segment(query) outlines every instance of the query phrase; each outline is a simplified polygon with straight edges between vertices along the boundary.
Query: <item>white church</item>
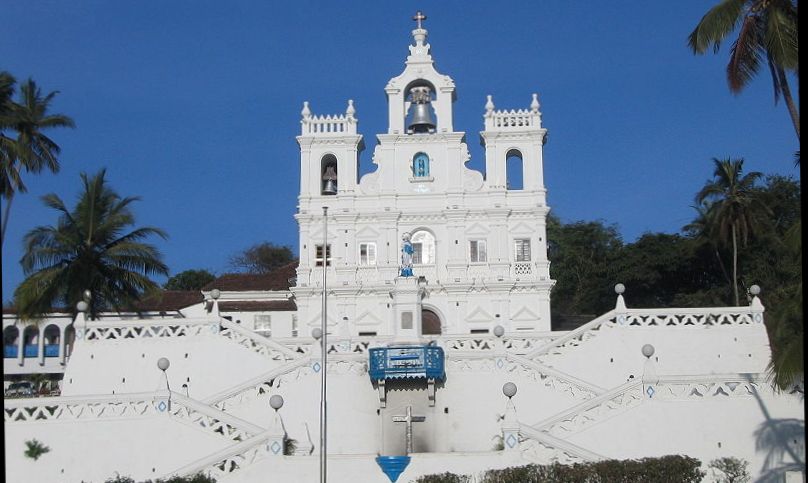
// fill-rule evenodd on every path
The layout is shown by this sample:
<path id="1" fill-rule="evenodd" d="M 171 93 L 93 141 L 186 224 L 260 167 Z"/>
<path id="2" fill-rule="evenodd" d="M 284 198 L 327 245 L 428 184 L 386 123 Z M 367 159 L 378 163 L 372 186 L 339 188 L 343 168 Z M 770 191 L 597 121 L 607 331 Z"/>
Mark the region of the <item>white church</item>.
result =
<path id="1" fill-rule="evenodd" d="M 225 274 L 195 294 L 166 292 L 161 299 L 144 302 L 143 311 L 88 317 L 85 302 L 79 302 L 79 315 L 53 314 L 36 323 L 19 320 L 13 312 L 3 314 L 5 386 L 39 372 L 59 381 L 54 394 L 5 398 L 5 479 L 15 482 L 102 482 L 119 474 L 141 480 L 206 473 L 223 483 L 271 481 L 406 482 L 435 473 L 478 474 L 488 469 L 531 464 L 568 463 L 682 454 L 708 462 L 725 456 L 745 459 L 756 481 L 805 482 L 804 387 L 802 380 L 787 391 L 775 392 L 764 374 L 771 356 L 759 288 L 754 287 L 748 307 L 653 309 L 631 307 L 631 287 L 615 286 L 615 308 L 573 330 L 551 331 L 550 308 L 552 288 L 546 242 L 546 191 L 543 178 L 543 146 L 547 138 L 536 93 L 521 109 L 497 109 L 490 95 L 484 104 L 482 139 L 485 147 L 485 174 L 468 168 L 466 134 L 453 129 L 454 79 L 437 71 L 420 12 L 403 71 L 385 85 L 389 116 L 388 131 L 378 135 L 372 158 L 376 170 L 359 177 L 359 153 L 364 146 L 352 100 L 343 114 L 317 116 L 305 102 L 300 123 L 299 261 L 265 275 Z M 25 456 L 26 443 L 35 440 L 50 449 L 36 460 Z M 522 170 L 518 180 L 507 178 L 514 168 Z"/>

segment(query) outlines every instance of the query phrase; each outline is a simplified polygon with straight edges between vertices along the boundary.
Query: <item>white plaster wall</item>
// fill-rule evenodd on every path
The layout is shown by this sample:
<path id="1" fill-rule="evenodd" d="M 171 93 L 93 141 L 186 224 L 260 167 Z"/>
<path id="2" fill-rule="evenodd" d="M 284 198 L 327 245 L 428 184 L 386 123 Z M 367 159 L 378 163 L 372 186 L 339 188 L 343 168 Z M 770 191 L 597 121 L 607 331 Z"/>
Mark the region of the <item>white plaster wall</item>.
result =
<path id="1" fill-rule="evenodd" d="M 165 388 L 163 374 L 157 367 L 157 361 L 162 357 L 169 358 L 170 366 L 166 372 L 171 389 L 180 392 L 183 384 L 187 384 L 189 397 L 200 400 L 232 386 L 237 383 L 257 376 L 272 369 L 279 363 L 256 353 L 222 336 L 211 334 L 210 335 L 93 341 L 77 341 L 73 354 L 65 372 L 62 394 L 66 396 L 123 393 L 147 392 Z"/>
<path id="2" fill-rule="evenodd" d="M 638 378 L 642 376 L 646 358 L 642 356 L 641 349 L 644 344 L 652 344 L 656 350 L 653 356 L 657 374 L 663 375 L 714 374 L 764 372 L 769 361 L 770 353 L 765 327 L 760 323 L 746 326 L 676 327 L 602 327 L 595 337 L 587 340 L 577 347 L 565 348 L 563 354 L 546 358 L 545 363 L 579 378 L 604 387 L 615 387 L 627 381 L 630 374 Z"/>
<path id="3" fill-rule="evenodd" d="M 706 465 L 713 459 L 723 457 L 743 458 L 751 463 L 749 469 L 752 475 L 759 475 L 763 469 L 766 458 L 773 446 L 766 446 L 756 449 L 757 432 L 766 426 L 767 421 L 784 422 L 795 422 L 802 427 L 802 434 L 784 440 L 793 445 L 805 462 L 804 410 L 802 397 L 790 396 L 775 397 L 770 389 L 764 385 L 760 388 L 761 399 L 751 396 L 718 396 L 708 399 L 691 398 L 683 401 L 677 401 L 645 399 L 641 405 L 602 422 L 589 427 L 570 437 L 570 441 L 607 457 L 619 459 L 637 458 L 675 454 L 685 454 L 699 459 Z M 791 461 L 787 454 L 774 458 L 768 469 L 781 466 L 783 459 Z"/>
<path id="4" fill-rule="evenodd" d="M 116 471 L 140 481 L 148 478 L 154 479 L 195 460 L 202 456 L 222 449 L 233 442 L 219 435 L 204 431 L 164 415 L 150 417 L 96 420 L 39 422 L 33 423 L 8 423 L 4 424 L 5 440 L 5 473 L 7 482 L 44 483 L 102 483 L 107 479 L 115 476 Z M 25 442 L 34 438 L 49 447 L 50 451 L 35 461 L 24 456 Z"/>

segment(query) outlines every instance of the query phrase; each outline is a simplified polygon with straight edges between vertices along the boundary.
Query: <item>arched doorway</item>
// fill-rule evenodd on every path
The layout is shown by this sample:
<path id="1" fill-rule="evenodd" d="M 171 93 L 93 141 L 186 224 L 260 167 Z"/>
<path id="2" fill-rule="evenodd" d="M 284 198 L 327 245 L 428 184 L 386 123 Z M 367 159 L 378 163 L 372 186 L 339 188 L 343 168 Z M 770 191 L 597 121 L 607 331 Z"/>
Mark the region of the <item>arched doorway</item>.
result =
<path id="1" fill-rule="evenodd" d="M 428 308 L 422 308 L 422 335 L 441 335 L 441 320 L 439 314 Z"/>
<path id="2" fill-rule="evenodd" d="M 4 342 L 4 358 L 16 358 L 18 354 L 19 329 L 14 326 L 8 326 L 3 330 Z"/>

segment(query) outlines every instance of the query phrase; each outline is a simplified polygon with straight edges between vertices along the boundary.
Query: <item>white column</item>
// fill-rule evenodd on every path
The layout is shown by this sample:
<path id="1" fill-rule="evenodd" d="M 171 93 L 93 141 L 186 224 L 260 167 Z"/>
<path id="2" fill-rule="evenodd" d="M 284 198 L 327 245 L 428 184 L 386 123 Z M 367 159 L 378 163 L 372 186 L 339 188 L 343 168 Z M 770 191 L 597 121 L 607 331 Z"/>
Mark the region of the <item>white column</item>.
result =
<path id="1" fill-rule="evenodd" d="M 24 327 L 21 328 L 23 329 L 18 331 L 18 352 L 17 357 L 18 363 L 21 367 L 24 363 L 24 336 L 25 334 Z M 20 327 L 17 328 L 20 329 Z"/>
<path id="2" fill-rule="evenodd" d="M 45 327 L 40 326 L 38 329 L 38 353 L 39 363 L 41 366 L 44 365 L 44 335 Z"/>
<path id="3" fill-rule="evenodd" d="M 59 351 L 59 356 L 60 364 L 64 365 L 66 360 L 66 326 L 60 327 Z"/>

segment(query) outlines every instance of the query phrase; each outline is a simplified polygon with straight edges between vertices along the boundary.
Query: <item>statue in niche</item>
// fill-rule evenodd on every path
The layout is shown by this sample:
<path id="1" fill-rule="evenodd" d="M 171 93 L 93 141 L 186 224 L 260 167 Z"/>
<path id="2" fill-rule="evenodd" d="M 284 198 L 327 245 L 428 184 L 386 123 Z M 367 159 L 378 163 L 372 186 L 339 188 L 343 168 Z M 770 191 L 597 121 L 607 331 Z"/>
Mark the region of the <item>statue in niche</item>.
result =
<path id="1" fill-rule="evenodd" d="M 403 277 L 409 277 L 413 276 L 412 270 L 414 249 L 410 239 L 411 237 L 409 233 L 404 233 L 402 237 L 401 260 L 401 266 L 400 275 Z"/>

